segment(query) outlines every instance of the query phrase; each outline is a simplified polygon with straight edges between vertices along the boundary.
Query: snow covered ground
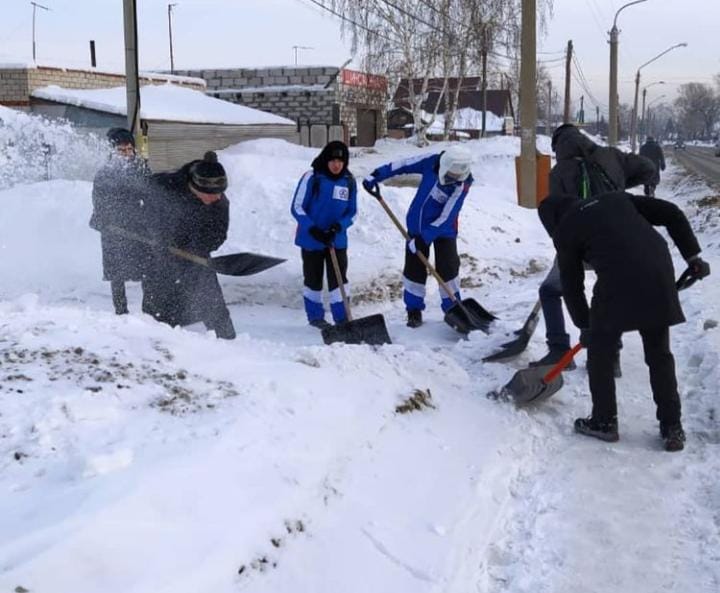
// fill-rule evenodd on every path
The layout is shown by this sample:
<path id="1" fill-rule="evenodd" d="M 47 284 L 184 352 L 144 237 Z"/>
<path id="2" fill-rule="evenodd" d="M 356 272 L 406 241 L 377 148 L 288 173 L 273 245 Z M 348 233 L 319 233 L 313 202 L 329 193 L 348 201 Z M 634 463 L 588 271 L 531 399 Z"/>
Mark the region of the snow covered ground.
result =
<path id="1" fill-rule="evenodd" d="M 365 593 L 712 592 L 720 590 L 720 431 L 717 408 L 720 296 L 714 275 L 681 295 L 688 322 L 672 331 L 689 444 L 681 454 L 662 452 L 639 338 L 626 336 L 619 392 L 621 441 L 611 445 L 572 434 L 572 419 L 590 412 L 584 356 L 559 393 L 538 408 L 520 410 L 484 397 L 545 350 L 542 323 L 525 354 L 510 364 L 481 363 L 526 317 L 554 252 L 534 213 L 515 204 L 513 156 L 520 150 L 517 138 L 471 141 L 476 181 L 461 216 L 464 292 L 501 317 L 492 333 L 463 340 L 443 323 L 435 283 L 429 281 L 427 323 L 417 331 L 406 328 L 399 295 L 403 242 L 374 198 L 361 192 L 357 221 L 350 231 L 350 275 L 357 316 L 383 312 L 394 344 L 381 347 L 323 345 L 319 333 L 305 324 L 301 300 L 301 268 L 289 206 L 295 183 L 318 151 L 269 140 L 244 143 L 219 153 L 230 175 L 231 230 L 222 252 L 249 250 L 288 258 L 287 263 L 251 278 L 221 278 L 239 336 L 234 342 L 219 341 L 201 328 L 171 329 L 139 314 L 139 288 L 130 288 L 130 316 L 114 317 L 107 284 L 101 282 L 99 236 L 89 228 L 91 183 L 64 179 L 17 184 L 0 193 L 0 591 L 28 590 L 34 593 L 259 592 Z M 658 193 L 679 203 L 692 219 L 713 270 L 720 270 L 717 205 L 697 201 L 714 194 L 671 163 Z M 360 177 L 385 160 L 422 152 L 409 144 L 387 141 L 372 149 L 353 149 L 350 168 Z M 387 202 L 402 215 L 414 193 L 411 187 L 385 187 Z M 409 412 L 404 404 L 412 397 L 420 404 Z"/>

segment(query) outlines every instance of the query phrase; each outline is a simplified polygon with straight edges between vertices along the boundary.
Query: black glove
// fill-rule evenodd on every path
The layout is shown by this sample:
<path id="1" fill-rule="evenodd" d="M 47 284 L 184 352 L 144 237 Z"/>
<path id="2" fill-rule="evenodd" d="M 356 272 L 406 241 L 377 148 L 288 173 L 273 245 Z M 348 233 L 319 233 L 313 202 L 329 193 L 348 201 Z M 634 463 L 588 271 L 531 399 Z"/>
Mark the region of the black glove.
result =
<path id="1" fill-rule="evenodd" d="M 591 329 L 587 328 L 581 328 L 579 341 L 584 348 L 588 348 L 592 340 L 592 333 Z"/>
<path id="2" fill-rule="evenodd" d="M 316 226 L 311 226 L 308 232 L 317 242 L 325 243 L 326 233 Z"/>
<path id="3" fill-rule="evenodd" d="M 687 260 L 688 266 L 692 278 L 698 280 L 702 279 L 710 274 L 710 267 L 708 263 L 698 256 L 693 256 Z"/>
<path id="4" fill-rule="evenodd" d="M 378 181 L 373 175 L 369 175 L 363 179 L 362 184 L 365 189 L 370 193 L 373 194 L 377 193 L 378 189 Z"/>

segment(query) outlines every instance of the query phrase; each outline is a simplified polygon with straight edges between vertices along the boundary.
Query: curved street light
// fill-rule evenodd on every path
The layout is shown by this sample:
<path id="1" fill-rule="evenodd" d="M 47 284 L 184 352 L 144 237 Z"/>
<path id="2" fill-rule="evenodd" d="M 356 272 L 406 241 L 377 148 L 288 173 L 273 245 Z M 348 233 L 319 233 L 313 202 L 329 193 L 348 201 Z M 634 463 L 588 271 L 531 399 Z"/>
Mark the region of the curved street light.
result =
<path id="1" fill-rule="evenodd" d="M 619 31 L 617 27 L 617 20 L 621 11 L 630 6 L 647 1 L 648 0 L 635 0 L 624 5 L 618 9 L 615 15 L 612 28 L 609 33 L 610 37 L 610 78 L 609 103 L 608 142 L 610 146 L 614 146 L 617 142 L 618 119 L 618 41 Z"/>
<path id="2" fill-rule="evenodd" d="M 655 85 L 661 84 L 664 85 L 666 81 L 657 81 L 647 85 L 643 89 L 642 98 L 642 102 L 641 119 L 639 128 L 641 136 L 646 135 L 646 103 L 647 89 Z"/>
<path id="3" fill-rule="evenodd" d="M 636 74 L 634 104 L 631 123 L 631 149 L 633 153 L 636 152 L 636 138 L 637 126 L 638 104 L 638 100 L 640 80 L 640 70 L 651 63 L 673 50 L 680 47 L 687 47 L 687 43 L 683 42 L 683 43 L 676 44 L 668 48 L 656 56 L 646 62 L 639 67 Z"/>

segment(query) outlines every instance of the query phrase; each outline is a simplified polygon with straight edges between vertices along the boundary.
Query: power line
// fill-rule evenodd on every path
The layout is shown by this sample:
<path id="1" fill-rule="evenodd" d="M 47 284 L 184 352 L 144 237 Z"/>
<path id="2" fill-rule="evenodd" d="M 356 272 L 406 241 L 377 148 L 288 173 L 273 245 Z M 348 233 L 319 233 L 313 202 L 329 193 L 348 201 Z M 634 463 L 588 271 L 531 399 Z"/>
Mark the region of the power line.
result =
<path id="1" fill-rule="evenodd" d="M 391 38 L 353 20 L 315 0 L 306 0 L 326 11 L 343 20 L 372 34 L 385 39 L 392 42 L 396 42 L 399 40 Z"/>

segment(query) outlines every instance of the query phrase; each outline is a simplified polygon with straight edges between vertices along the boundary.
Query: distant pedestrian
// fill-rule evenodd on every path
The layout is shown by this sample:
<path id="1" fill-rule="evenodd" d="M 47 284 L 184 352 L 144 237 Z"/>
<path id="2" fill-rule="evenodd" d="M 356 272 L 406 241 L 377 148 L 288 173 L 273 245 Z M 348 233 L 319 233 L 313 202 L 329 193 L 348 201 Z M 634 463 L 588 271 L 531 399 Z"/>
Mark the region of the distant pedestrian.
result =
<path id="1" fill-rule="evenodd" d="M 453 292 L 456 299 L 461 301 L 459 276 L 460 260 L 457 250 L 458 218 L 473 181 L 471 173 L 472 154 L 464 147 L 457 144 L 440 153 L 410 158 L 385 164 L 374 170 L 362 183 L 369 192 L 376 191 L 378 183 L 399 175 L 418 174 L 422 176 L 419 186 L 407 212 L 406 223 L 411 240 L 406 243 L 403 276 L 403 298 L 407 313 L 407 326 L 413 328 L 422 326 L 422 312 L 425 308 L 426 283 L 428 271 L 416 254 L 419 250 L 427 258 L 430 252 L 430 245 L 434 246 L 436 268 L 440 276 Z M 441 308 L 446 313 L 453 304 L 451 297 L 440 286 Z"/>
<path id="2" fill-rule="evenodd" d="M 128 237 L 123 231 L 136 234 L 144 232 L 144 206 L 149 183 L 150 172 L 144 160 L 136 153 L 134 137 L 130 131 L 122 128 L 111 128 L 106 135 L 113 150 L 106 164 L 99 170 L 94 179 L 92 194 L 93 211 L 90 221 L 90 226 L 101 233 L 103 279 L 110 282 L 113 303 L 116 315 L 128 314 L 128 309 L 125 282 L 142 280 L 148 256 L 147 246 Z"/>
<path id="3" fill-rule="evenodd" d="M 685 321 L 678 297 L 671 256 L 666 241 L 652 226 L 664 226 L 688 264 L 693 277 L 700 280 L 710 273 L 709 265 L 699 257 L 701 249 L 685 215 L 672 203 L 654 198 L 637 197 L 623 192 L 613 192 L 581 201 L 572 196 L 552 195 L 540 203 L 539 214 L 542 223 L 555 244 L 563 295 L 572 320 L 580 330 L 580 341 L 588 349 L 588 376 L 592 402 L 591 417 L 577 419 L 573 427 L 579 433 L 612 442 L 619 439 L 617 415 L 616 390 L 613 368 L 618 342 L 623 332 L 639 331 L 650 376 L 650 384 L 657 411 L 656 415 L 667 451 L 682 450 L 685 436 L 681 422 L 681 407 L 668 327 Z M 591 264 L 597 277 L 590 306 L 585 297 L 584 262 Z"/>
<path id="4" fill-rule="evenodd" d="M 304 283 L 303 296 L 305 311 L 309 324 L 322 330 L 330 325 L 325 319 L 325 311 L 322 298 L 323 276 L 327 277 L 331 315 L 336 324 L 346 322 L 347 315 L 339 287 L 340 280 L 347 291 L 348 241 L 347 230 L 353 223 L 357 208 L 357 189 L 355 180 L 348 168 L 350 150 L 342 141 L 330 141 L 312 162 L 312 168 L 301 177 L 292 200 L 291 213 L 297 221 L 295 243 L 301 250 Z M 331 246 L 335 250 L 342 278 L 336 278 L 329 252 Z"/>
<path id="5" fill-rule="evenodd" d="M 202 321 L 220 339 L 235 339 L 236 333 L 215 271 L 170 253 L 167 247 L 174 247 L 206 259 L 226 241 L 229 224 L 229 202 L 224 193 L 228 185 L 226 173 L 214 152 L 207 152 L 203 159 L 189 162 L 175 172 L 154 175 L 147 203 L 146 234 L 156 244 L 144 284 L 143 311 L 172 326 L 184 326 Z"/>
<path id="6" fill-rule="evenodd" d="M 644 193 L 646 196 L 655 197 L 655 190 L 660 181 L 660 172 L 665 170 L 666 166 L 664 155 L 662 148 L 656 140 L 651 136 L 647 136 L 645 143 L 639 148 L 639 154 L 651 160 L 655 166 L 655 174 L 651 180 L 644 185 Z"/>

